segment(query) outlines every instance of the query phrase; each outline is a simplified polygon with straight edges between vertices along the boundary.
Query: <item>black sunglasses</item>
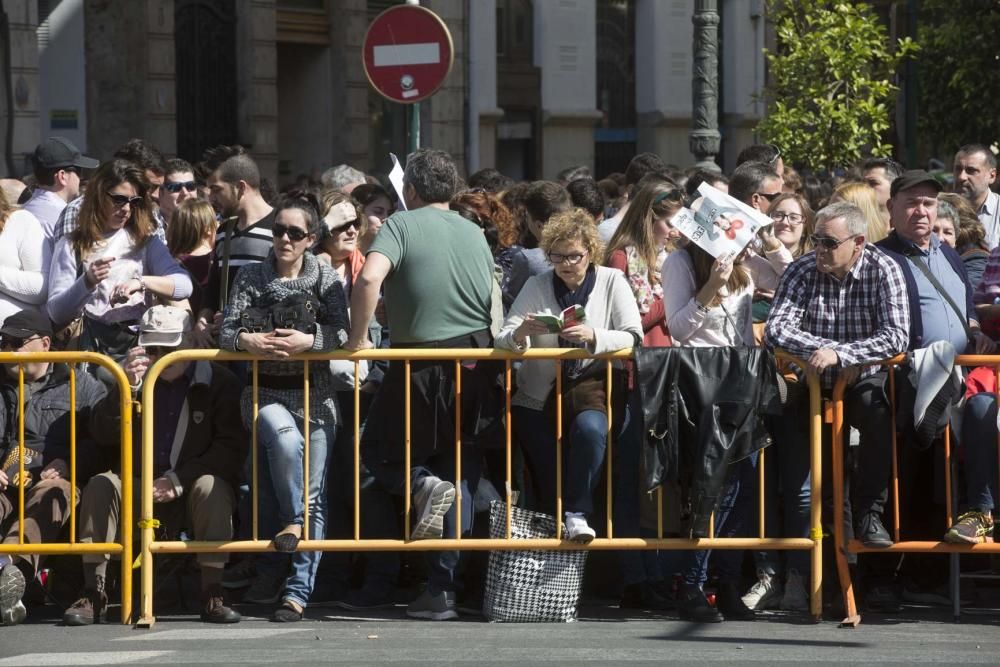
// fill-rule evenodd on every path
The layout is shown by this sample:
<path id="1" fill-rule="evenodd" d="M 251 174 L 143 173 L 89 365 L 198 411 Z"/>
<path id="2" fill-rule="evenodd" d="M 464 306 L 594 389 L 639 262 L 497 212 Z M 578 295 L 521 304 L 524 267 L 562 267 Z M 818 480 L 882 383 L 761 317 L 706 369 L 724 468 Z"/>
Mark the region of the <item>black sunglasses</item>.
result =
<path id="1" fill-rule="evenodd" d="M 161 357 L 172 352 L 177 351 L 178 348 L 174 347 L 160 346 L 144 346 L 143 351 L 149 356 Z"/>
<path id="2" fill-rule="evenodd" d="M 13 350 L 17 350 L 21 348 L 29 342 L 40 338 L 42 337 L 36 335 L 25 338 L 16 337 L 14 336 L 7 335 L 0 338 L 0 349 Z"/>
<path id="3" fill-rule="evenodd" d="M 272 228 L 272 236 L 276 239 L 286 236 L 293 242 L 299 242 L 306 238 L 309 234 L 308 232 L 299 228 L 286 226 L 281 224 L 275 223 Z"/>
<path id="4" fill-rule="evenodd" d="M 679 189 L 675 188 L 662 193 L 661 193 L 654 198 L 653 204 L 656 204 L 662 201 L 667 200 L 674 202 L 681 202 L 684 198 L 684 192 Z"/>
<path id="5" fill-rule="evenodd" d="M 355 230 L 360 230 L 361 225 L 361 221 L 357 218 L 347 222 L 337 227 L 330 227 L 329 230 L 331 234 L 335 234 L 340 233 L 346 231 L 350 227 L 354 227 Z"/>
<path id="6" fill-rule="evenodd" d="M 756 194 L 765 198 L 770 202 L 773 202 L 774 199 L 783 194 L 782 192 L 772 193 L 757 192 Z"/>
<path id="7" fill-rule="evenodd" d="M 171 194 L 180 193 L 182 189 L 186 190 L 189 192 L 195 192 L 197 188 L 197 181 L 188 181 L 184 182 L 174 182 L 164 183 L 161 187 Z"/>
<path id="8" fill-rule="evenodd" d="M 829 237 L 813 235 L 809 238 L 816 247 L 831 251 L 836 249 L 842 244 L 856 237 L 858 235 L 852 235 L 840 240 Z"/>
<path id="9" fill-rule="evenodd" d="M 126 195 L 113 193 L 107 193 L 108 197 L 112 200 L 115 206 L 119 208 L 123 207 L 127 204 L 133 208 L 141 205 L 144 201 L 142 197 L 130 197 Z"/>

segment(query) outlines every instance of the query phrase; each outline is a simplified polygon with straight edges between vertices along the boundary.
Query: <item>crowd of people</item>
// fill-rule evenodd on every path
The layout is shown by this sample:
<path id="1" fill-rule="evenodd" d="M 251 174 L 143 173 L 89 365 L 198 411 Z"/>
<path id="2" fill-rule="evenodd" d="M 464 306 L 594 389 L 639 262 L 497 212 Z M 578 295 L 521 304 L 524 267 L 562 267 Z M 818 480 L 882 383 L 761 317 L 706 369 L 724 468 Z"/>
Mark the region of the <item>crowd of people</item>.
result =
<path id="1" fill-rule="evenodd" d="M 585 166 L 567 169 L 554 181 L 517 182 L 490 168 L 462 178 L 450 154 L 423 148 L 407 157 L 400 193 L 343 164 L 276 192 L 243 146 L 211 147 L 197 164 L 167 158 L 143 140 L 130 140 L 104 163 L 85 156 L 65 138 L 51 137 L 36 148 L 31 182 L 13 202 L 0 193 L 0 348 L 4 351 L 97 350 L 121 365 L 137 400 L 150 365 L 172 350 L 200 347 L 245 352 L 261 359 L 254 376 L 246 363 L 184 362 L 168 366 L 154 388 L 153 495 L 159 537 L 220 540 L 261 535 L 274 550 L 230 562 L 228 554 L 199 554 L 201 619 L 215 624 L 240 621 L 226 590 L 243 589 L 241 602 L 275 605 L 272 621 L 299 622 L 311 603 L 370 610 L 395 603 L 403 559 L 396 553 L 356 554 L 299 550 L 300 541 L 353 535 L 355 413 L 361 416 L 361 537 L 425 539 L 482 534 L 483 510 L 506 486 L 503 363 L 404 362 L 298 361 L 300 353 L 378 348 L 581 349 L 593 354 L 633 348 L 783 348 L 803 361 L 783 370 L 780 411 L 760 415 L 750 454 L 722 469 L 713 509 L 716 536 L 756 536 L 756 498 L 765 494 L 767 536 L 809 537 L 811 508 L 806 373 L 817 373 L 828 396 L 838 376 L 847 378 L 846 419 L 851 427 L 845 529 L 869 548 L 888 548 L 896 539 L 886 530 L 893 422 L 906 443 L 901 449 L 900 484 L 911 501 L 902 536 L 970 544 L 991 539 L 997 482 L 997 403 L 992 370 L 964 388 L 938 383 L 931 398 L 920 380 L 924 360 L 948 364 L 959 354 L 990 354 L 1000 334 L 1000 196 L 995 192 L 996 156 L 986 145 L 964 145 L 954 156 L 953 182 L 876 157 L 827 180 L 796 174 L 772 144 L 747 147 L 731 174 L 669 166 L 653 153 L 636 154 L 625 171 L 596 181 Z M 603 362 L 517 361 L 511 413 L 516 503 L 546 514 L 556 513 L 560 464 L 563 538 L 585 545 L 602 533 L 603 494 L 598 489 L 613 436 L 614 537 L 652 536 L 660 510 L 672 535 L 688 535 L 684 460 L 666 478 L 661 508 L 647 484 L 651 462 L 638 365 L 616 362 L 610 397 Z M 112 543 L 120 532 L 120 387 L 97 365 L 71 380 L 63 363 L 6 364 L 0 382 L 0 530 L 4 542 L 54 542 L 69 527 L 69 410 L 76 405 L 77 540 Z M 749 620 L 766 608 L 806 612 L 811 567 L 806 553 L 724 551 L 619 553 L 621 607 L 676 611 L 690 621 Z M 696 206 L 704 182 L 771 219 L 739 254 L 713 255 L 680 233 L 675 217 Z M 446 621 L 481 598 L 482 578 L 471 553 L 435 550 L 407 568 L 426 574 L 426 588 L 406 606 L 410 617 Z M 917 565 L 879 554 L 861 558 L 856 572 L 870 610 L 898 610 L 901 595 L 929 595 L 940 582 Z M 964 463 L 960 495 L 964 510 L 943 536 L 927 534 L 943 503 L 931 480 L 943 461 L 932 444 L 959 412 Z M 25 619 L 24 590 L 39 580 L 42 556 L 0 555 L 0 622 L 10 625 Z M 108 554 L 83 556 L 83 594 L 64 611 L 67 626 L 104 622 L 108 606 Z M 25 477 L 18 465 L 19 378 L 24 380 Z M 868 365 L 904 352 L 915 353 L 899 372 Z M 247 464 L 253 427 L 259 447 L 256 479 Z M 894 372 L 899 409 L 893 421 L 887 378 Z M 413 525 L 401 525 L 406 490 L 411 494 Z M 831 486 L 825 484 L 824 522 L 832 521 Z M 24 526 L 18 524 L 17 489 L 25 489 Z M 758 488 L 761 447 L 766 447 L 765 484 Z M 562 424 L 556 424 L 555 387 L 561 387 Z M 560 461 L 554 445 L 558 429 L 567 443 Z M 713 605 L 705 591 L 710 579 L 718 594 Z M 456 439 L 461 439 L 461 470 L 456 470 Z M 143 438 L 135 419 L 136 460 Z M 412 430 L 403 424 L 408 400 Z"/>

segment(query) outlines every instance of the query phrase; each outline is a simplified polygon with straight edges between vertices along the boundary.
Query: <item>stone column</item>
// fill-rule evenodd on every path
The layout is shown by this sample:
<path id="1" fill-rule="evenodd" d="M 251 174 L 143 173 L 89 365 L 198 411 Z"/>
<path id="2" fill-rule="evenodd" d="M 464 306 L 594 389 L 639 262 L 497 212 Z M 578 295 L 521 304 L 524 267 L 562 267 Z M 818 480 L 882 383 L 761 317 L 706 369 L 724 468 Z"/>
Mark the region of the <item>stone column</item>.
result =
<path id="1" fill-rule="evenodd" d="M 176 151 L 175 74 L 173 31 L 174 0 L 147 0 L 143 2 L 113 3 L 84 3 L 88 152 L 104 160 L 129 138 L 143 138 L 168 155 Z"/>
<path id="2" fill-rule="evenodd" d="M 596 107 L 596 0 L 561 0 L 557 2 L 537 0 L 534 4 L 534 63 L 541 71 L 542 124 L 542 178 L 554 179 L 559 171 L 569 166 L 585 165 L 593 169 L 594 153 L 594 127 L 603 115 Z"/>
<path id="3" fill-rule="evenodd" d="M 277 185 L 278 152 L 276 16 L 274 0 L 246 0 L 237 3 L 237 87 L 239 99 L 237 114 L 239 143 L 248 147 L 263 176 Z"/>
<path id="4" fill-rule="evenodd" d="M 454 63 L 451 71 L 444 83 L 433 96 L 421 104 L 421 146 L 448 151 L 462 170 L 466 163 L 466 137 L 465 114 L 467 51 L 465 1 L 461 0 L 422 0 L 420 4 L 435 12 L 446 24 L 452 36 L 454 52 Z"/>
<path id="5" fill-rule="evenodd" d="M 467 39 L 469 50 L 469 78 L 467 94 L 468 106 L 467 116 L 469 141 L 466 170 L 471 174 L 482 168 L 495 166 L 496 158 L 497 124 L 504 113 L 497 107 L 497 58 L 496 29 L 496 0 L 479 0 L 469 3 L 469 32 Z"/>
<path id="6" fill-rule="evenodd" d="M 32 0 L 2 0 L 2 5 L 7 17 L 10 34 L 10 66 L 3 62 L 4 55 L 0 52 L 0 68 L 7 68 L 0 72 L 0 173 L 6 177 L 20 178 L 31 171 L 30 156 L 40 139 L 38 53 L 36 30 L 38 22 L 37 3 Z M 12 91 L 12 107 L 8 108 L 7 91 L 8 81 Z M 8 126 L 12 130 L 8 145 Z"/>
<path id="7" fill-rule="evenodd" d="M 333 125 L 333 145 L 331 165 L 346 163 L 364 170 L 371 169 L 369 149 L 370 132 L 369 85 L 365 75 L 361 56 L 364 38 L 368 25 L 367 0 L 331 0 L 329 12 L 331 32 L 332 86 L 334 93 L 334 107 L 330 121 Z"/>
<path id="8" fill-rule="evenodd" d="M 636 64 L 637 152 L 653 152 L 661 156 L 664 161 L 684 167 L 692 163 L 689 145 L 692 105 L 691 86 L 692 58 L 689 46 L 692 42 L 693 28 L 690 18 L 694 7 L 693 0 L 638 0 L 636 8 Z"/>
<path id="9" fill-rule="evenodd" d="M 762 52 L 765 35 L 764 3 L 760 0 L 729 0 L 723 4 L 722 19 L 725 25 L 739 28 L 723 30 L 723 92 L 722 127 L 726 140 L 723 154 L 718 161 L 726 168 L 731 169 L 735 166 L 735 159 L 741 149 L 756 142 L 755 129 L 765 112 L 764 105 L 760 97 L 765 81 L 765 59 Z"/>
<path id="10" fill-rule="evenodd" d="M 720 136 L 718 129 L 718 25 L 717 0 L 695 0 L 695 12 L 692 18 L 694 25 L 694 63 L 692 79 L 693 108 L 692 131 L 690 135 L 690 150 L 696 160 L 696 165 L 702 168 L 719 170 L 714 158 L 719 152 Z"/>

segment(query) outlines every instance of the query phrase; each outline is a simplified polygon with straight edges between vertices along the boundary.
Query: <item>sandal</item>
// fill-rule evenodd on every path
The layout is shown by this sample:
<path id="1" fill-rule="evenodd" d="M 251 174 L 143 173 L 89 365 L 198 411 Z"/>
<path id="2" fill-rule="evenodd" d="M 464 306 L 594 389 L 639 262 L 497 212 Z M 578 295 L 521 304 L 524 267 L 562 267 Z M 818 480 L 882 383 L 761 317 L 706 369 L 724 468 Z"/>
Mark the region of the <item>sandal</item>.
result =
<path id="1" fill-rule="evenodd" d="M 276 551 L 286 553 L 290 553 L 295 552 L 302 535 L 302 524 L 291 524 L 287 526 L 274 537 L 273 541 Z"/>
<path id="2" fill-rule="evenodd" d="M 271 618 L 271 622 L 282 623 L 289 623 L 301 621 L 304 615 L 304 610 L 299 609 L 297 605 L 288 600 L 284 600 L 282 605 L 274 612 Z"/>

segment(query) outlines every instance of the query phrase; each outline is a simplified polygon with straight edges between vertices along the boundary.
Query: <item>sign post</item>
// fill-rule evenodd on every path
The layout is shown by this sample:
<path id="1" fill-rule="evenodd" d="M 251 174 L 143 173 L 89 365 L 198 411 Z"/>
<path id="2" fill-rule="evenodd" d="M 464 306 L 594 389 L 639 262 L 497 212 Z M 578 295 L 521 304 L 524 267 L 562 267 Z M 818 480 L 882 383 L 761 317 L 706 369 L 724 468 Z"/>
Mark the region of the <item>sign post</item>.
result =
<path id="1" fill-rule="evenodd" d="M 451 70 L 454 59 L 454 47 L 450 32 L 443 20 L 430 10 L 417 4 L 392 6 L 378 15 L 369 27 L 364 39 L 363 63 L 366 76 L 374 89 L 385 98 L 398 103 L 410 105 L 410 151 L 420 147 L 420 113 L 419 102 L 430 97 L 441 87 Z"/>

